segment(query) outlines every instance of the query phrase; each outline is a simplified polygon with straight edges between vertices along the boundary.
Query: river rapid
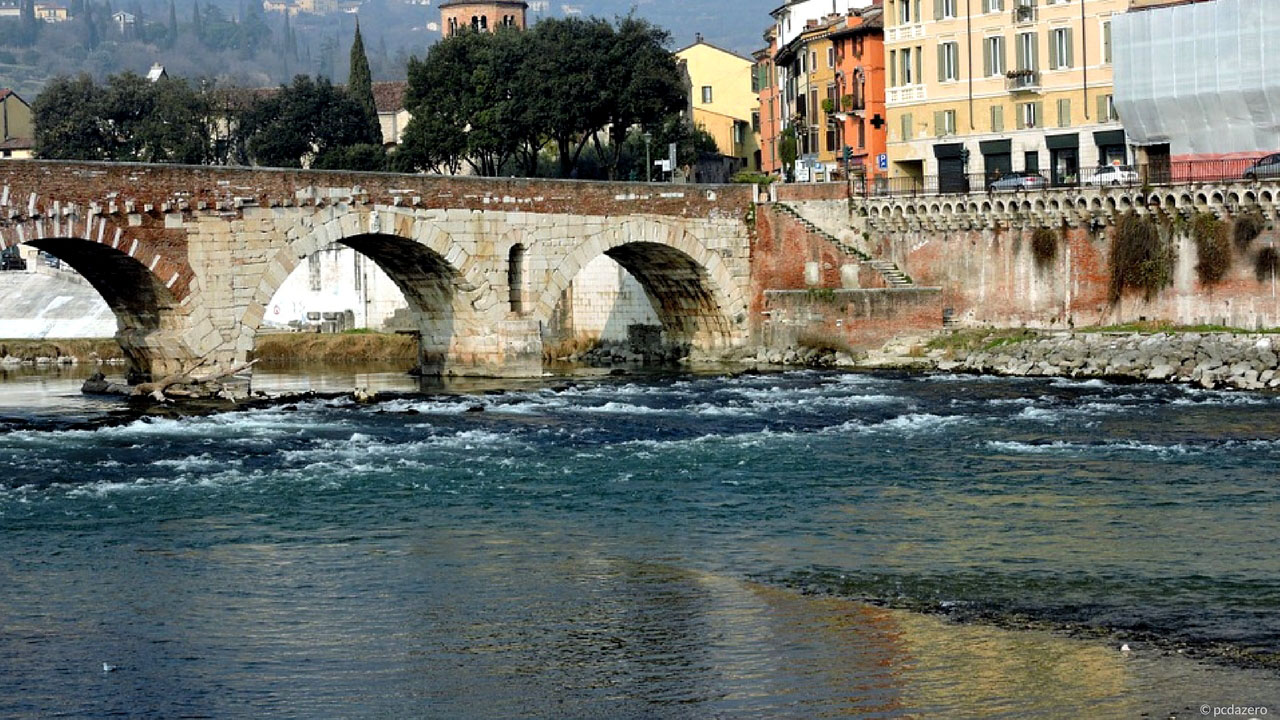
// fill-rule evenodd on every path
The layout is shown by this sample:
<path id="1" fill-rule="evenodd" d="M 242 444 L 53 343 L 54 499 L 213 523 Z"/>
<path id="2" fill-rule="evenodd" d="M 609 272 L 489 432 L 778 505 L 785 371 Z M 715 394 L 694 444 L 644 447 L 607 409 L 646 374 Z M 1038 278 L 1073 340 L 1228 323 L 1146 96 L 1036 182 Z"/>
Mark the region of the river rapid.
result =
<path id="1" fill-rule="evenodd" d="M 78 396 L 76 373 L 8 376 L 0 394 L 0 717 L 859 718 L 1188 718 L 1229 705 L 1280 711 L 1280 400 L 1275 396 L 1092 381 L 799 371 L 779 374 L 551 378 L 536 384 L 438 389 L 359 405 L 347 399 L 314 399 L 268 408 L 181 418 L 139 418 L 97 425 L 120 405 Z M 258 371 L 255 388 L 414 388 L 395 373 L 315 375 Z"/>

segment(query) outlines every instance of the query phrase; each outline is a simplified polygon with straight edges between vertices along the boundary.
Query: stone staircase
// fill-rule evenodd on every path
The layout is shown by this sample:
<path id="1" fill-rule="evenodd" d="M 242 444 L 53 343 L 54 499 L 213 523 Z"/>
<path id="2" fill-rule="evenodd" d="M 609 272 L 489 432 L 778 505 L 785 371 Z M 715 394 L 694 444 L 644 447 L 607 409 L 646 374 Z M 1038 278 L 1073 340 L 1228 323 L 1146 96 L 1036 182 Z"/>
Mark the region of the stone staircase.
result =
<path id="1" fill-rule="evenodd" d="M 809 232 L 822 238 L 839 249 L 847 255 L 858 258 L 862 263 L 874 269 L 882 275 L 889 286 L 893 288 L 914 287 L 914 281 L 891 261 L 873 258 L 857 248 L 841 240 L 830 233 L 820 228 L 804 217 L 796 210 L 789 205 L 780 202 L 775 204 L 776 208 L 790 216 Z"/>

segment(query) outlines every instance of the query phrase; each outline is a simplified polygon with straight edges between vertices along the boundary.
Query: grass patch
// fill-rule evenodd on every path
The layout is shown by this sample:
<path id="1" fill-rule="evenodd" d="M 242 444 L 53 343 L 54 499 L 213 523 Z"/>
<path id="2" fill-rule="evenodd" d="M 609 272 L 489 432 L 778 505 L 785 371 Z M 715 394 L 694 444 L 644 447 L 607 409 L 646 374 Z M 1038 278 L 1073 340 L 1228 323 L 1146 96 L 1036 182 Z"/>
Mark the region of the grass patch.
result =
<path id="1" fill-rule="evenodd" d="M 73 357 L 80 361 L 101 360 L 123 360 L 124 356 L 119 344 L 112 338 L 81 338 L 79 339 L 22 339 L 0 340 L 0 357 L 11 356 L 27 361 L 33 361 L 37 358 Z"/>
<path id="2" fill-rule="evenodd" d="M 1280 328 L 1258 330 L 1213 324 L 1181 325 L 1163 321 L 1145 321 L 1105 326 L 1097 326 L 1078 328 L 1074 332 L 1081 333 L 1117 333 L 1140 334 L 1166 334 L 1189 333 L 1269 334 L 1280 333 Z"/>
<path id="3" fill-rule="evenodd" d="M 416 362 L 418 357 L 418 339 L 415 335 L 378 333 L 365 331 L 339 334 L 298 333 L 280 333 L 264 334 L 257 337 L 253 357 L 260 360 L 278 362 L 302 362 L 321 361 L 329 363 L 358 362 L 381 360 Z"/>
<path id="4" fill-rule="evenodd" d="M 1036 339 L 1039 335 L 1036 331 L 1023 328 L 1015 329 L 990 329 L 960 330 L 934 337 L 924 346 L 929 350 L 943 350 L 953 354 L 989 350 L 1004 346 Z"/>

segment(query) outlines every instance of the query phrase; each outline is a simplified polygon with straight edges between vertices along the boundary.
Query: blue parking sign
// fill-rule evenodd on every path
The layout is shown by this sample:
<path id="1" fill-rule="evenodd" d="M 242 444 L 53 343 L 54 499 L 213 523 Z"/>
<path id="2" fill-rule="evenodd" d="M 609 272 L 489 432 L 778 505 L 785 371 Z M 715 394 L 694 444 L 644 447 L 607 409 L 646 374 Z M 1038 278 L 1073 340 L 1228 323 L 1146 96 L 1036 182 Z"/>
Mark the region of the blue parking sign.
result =
<path id="1" fill-rule="evenodd" d="M 888 170 L 888 158 L 886 153 L 882 153 L 877 155 L 877 166 L 879 170 Z"/>

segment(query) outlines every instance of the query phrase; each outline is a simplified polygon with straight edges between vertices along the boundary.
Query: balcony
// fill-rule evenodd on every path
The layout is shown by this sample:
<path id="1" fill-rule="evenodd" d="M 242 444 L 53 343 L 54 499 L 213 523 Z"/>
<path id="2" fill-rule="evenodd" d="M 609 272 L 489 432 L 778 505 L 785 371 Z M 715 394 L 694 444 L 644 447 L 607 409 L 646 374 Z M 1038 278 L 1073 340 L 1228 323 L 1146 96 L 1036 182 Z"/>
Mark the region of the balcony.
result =
<path id="1" fill-rule="evenodd" d="M 1033 4 L 1025 4 L 1019 0 L 1014 6 L 1012 10 L 1013 22 L 1018 25 L 1035 23 L 1037 19 L 1037 7 Z"/>
<path id="2" fill-rule="evenodd" d="M 1006 90 L 1012 93 L 1039 93 L 1041 89 L 1041 75 L 1039 71 L 1033 70 L 1014 70 L 1006 73 Z"/>

